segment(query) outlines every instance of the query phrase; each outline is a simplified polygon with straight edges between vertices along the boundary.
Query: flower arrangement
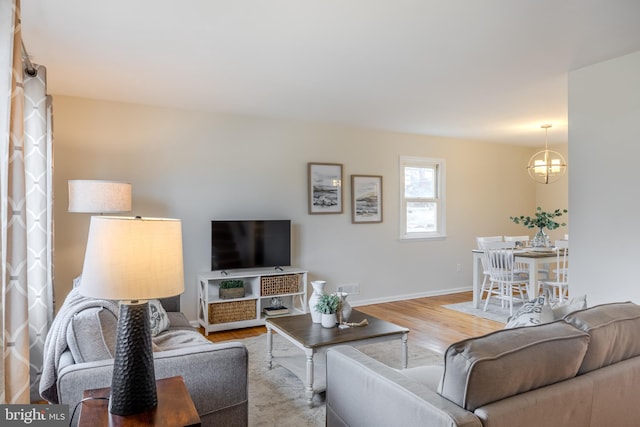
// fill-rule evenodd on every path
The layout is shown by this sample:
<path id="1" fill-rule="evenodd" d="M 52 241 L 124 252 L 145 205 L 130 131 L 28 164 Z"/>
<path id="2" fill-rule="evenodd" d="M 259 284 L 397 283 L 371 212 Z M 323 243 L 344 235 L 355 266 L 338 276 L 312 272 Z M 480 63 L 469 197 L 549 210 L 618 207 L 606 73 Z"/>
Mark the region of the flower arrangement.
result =
<path id="1" fill-rule="evenodd" d="M 557 209 L 554 211 L 548 212 L 542 211 L 542 207 L 537 207 L 534 217 L 528 216 L 511 216 L 510 218 L 514 223 L 523 225 L 529 228 L 537 228 L 541 229 L 546 228 L 550 230 L 554 230 L 561 226 L 566 226 L 566 223 L 558 223 L 553 219 L 568 213 L 568 209 Z"/>

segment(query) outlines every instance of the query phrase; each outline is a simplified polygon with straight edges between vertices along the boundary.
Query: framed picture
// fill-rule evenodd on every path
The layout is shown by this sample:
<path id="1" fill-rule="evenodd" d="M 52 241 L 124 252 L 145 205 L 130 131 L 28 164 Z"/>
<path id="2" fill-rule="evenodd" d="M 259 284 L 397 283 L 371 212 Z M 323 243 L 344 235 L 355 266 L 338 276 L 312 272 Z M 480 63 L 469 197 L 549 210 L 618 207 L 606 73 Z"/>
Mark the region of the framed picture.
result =
<path id="1" fill-rule="evenodd" d="M 342 164 L 326 163 L 308 163 L 308 214 L 339 214 L 343 212 L 342 179 Z"/>
<path id="2" fill-rule="evenodd" d="M 370 175 L 351 175 L 351 193 L 352 223 L 378 223 L 382 222 L 382 176 Z"/>

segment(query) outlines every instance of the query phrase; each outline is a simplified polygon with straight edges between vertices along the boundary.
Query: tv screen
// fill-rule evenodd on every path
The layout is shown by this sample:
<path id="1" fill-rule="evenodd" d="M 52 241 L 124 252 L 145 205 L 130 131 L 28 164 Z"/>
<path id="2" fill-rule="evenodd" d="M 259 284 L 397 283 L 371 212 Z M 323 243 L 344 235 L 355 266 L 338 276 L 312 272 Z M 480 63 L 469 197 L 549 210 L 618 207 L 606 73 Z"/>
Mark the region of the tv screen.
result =
<path id="1" fill-rule="evenodd" d="M 291 227 L 290 220 L 211 220 L 211 270 L 223 270 L 243 268 L 274 267 L 290 266 L 291 250 Z"/>

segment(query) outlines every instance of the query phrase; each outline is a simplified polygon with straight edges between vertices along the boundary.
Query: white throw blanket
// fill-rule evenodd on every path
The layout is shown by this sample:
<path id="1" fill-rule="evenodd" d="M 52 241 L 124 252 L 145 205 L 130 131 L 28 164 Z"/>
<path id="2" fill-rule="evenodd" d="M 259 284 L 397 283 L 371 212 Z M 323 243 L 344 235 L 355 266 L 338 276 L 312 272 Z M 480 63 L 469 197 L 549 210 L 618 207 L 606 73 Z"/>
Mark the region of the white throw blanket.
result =
<path id="1" fill-rule="evenodd" d="M 74 315 L 85 309 L 93 307 L 101 307 L 110 311 L 118 318 L 119 308 L 117 303 L 113 301 L 84 297 L 79 293 L 78 288 L 73 288 L 66 298 L 62 306 L 53 321 L 44 344 L 43 368 L 39 388 L 40 395 L 50 403 L 59 404 L 56 384 L 57 382 L 57 372 L 61 356 L 68 347 L 66 337 L 67 328 Z"/>

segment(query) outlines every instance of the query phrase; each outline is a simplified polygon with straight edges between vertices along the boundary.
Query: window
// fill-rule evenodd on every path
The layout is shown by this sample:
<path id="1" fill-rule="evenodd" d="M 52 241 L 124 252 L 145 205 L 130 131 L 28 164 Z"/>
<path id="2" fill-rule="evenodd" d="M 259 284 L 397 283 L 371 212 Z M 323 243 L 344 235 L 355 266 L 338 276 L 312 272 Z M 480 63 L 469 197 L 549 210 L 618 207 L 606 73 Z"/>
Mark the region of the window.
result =
<path id="1" fill-rule="evenodd" d="M 401 156 L 400 161 L 400 204 L 401 220 L 400 239 L 444 238 L 446 234 L 445 225 L 445 163 L 443 159 L 409 157 Z"/>

